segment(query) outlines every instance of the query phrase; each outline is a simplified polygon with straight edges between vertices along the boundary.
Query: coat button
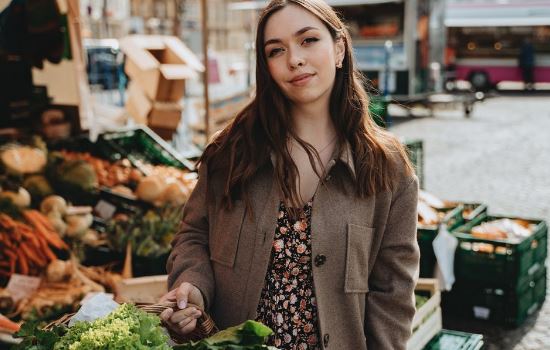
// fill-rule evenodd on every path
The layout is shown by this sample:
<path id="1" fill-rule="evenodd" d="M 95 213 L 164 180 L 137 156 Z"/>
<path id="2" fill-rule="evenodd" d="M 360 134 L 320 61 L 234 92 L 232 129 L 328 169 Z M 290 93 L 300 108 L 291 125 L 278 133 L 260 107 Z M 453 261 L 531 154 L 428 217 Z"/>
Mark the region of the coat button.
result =
<path id="1" fill-rule="evenodd" d="M 326 261 L 326 256 L 322 254 L 320 254 L 316 256 L 314 260 L 315 266 L 318 267 L 322 266 Z"/>
<path id="2" fill-rule="evenodd" d="M 324 347 L 328 347 L 329 339 L 330 338 L 328 333 L 323 336 L 323 341 Z"/>

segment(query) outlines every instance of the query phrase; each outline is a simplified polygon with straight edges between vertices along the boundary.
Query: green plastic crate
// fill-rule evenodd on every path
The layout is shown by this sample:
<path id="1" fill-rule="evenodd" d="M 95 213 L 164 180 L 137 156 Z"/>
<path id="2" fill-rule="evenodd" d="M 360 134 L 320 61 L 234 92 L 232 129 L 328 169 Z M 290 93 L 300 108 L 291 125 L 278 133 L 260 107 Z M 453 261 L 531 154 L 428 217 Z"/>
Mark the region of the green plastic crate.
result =
<path id="1" fill-rule="evenodd" d="M 487 215 L 487 211 L 488 209 L 487 205 L 479 203 L 460 203 L 462 204 L 464 208 L 463 215 L 464 223 L 470 222 L 482 215 Z M 453 229 L 457 227 L 453 227 L 452 229 Z"/>
<path id="2" fill-rule="evenodd" d="M 424 189 L 424 159 L 423 140 L 409 140 L 404 143 L 408 150 L 410 159 L 415 169 L 417 176 L 419 180 L 419 187 Z"/>
<path id="3" fill-rule="evenodd" d="M 501 216 L 490 216 L 483 214 L 452 232 L 459 240 L 455 260 L 455 273 L 457 280 L 479 281 L 491 285 L 503 284 L 507 286 L 516 288 L 530 279 L 536 265 L 542 263 L 547 257 L 547 233 L 548 229 L 544 220 L 527 220 L 537 225 L 532 235 L 517 243 L 513 243 L 503 240 L 491 240 L 473 237 L 470 233 L 472 228 L 484 222 L 506 218 Z M 486 252 L 482 247 L 489 248 L 493 252 Z"/>
<path id="4" fill-rule="evenodd" d="M 449 330 L 444 329 L 427 344 L 424 350 L 478 350 L 482 348 L 484 344 L 482 335 Z"/>
<path id="5" fill-rule="evenodd" d="M 420 277 L 427 278 L 433 277 L 436 259 L 432 244 L 438 233 L 439 225 L 421 226 L 419 225 L 417 229 L 417 239 L 420 250 Z M 447 225 L 451 229 L 455 227 L 457 223 L 463 222 L 462 215 L 463 211 L 463 207 L 460 203 L 455 205 L 457 206 L 438 210 L 441 213 L 445 213 L 445 215 L 441 221 L 441 224 Z"/>
<path id="6" fill-rule="evenodd" d="M 446 312 L 458 314 L 466 317 L 479 319 L 488 321 L 492 324 L 498 324 L 510 327 L 516 327 L 522 324 L 526 318 L 540 308 L 544 302 L 546 297 L 547 282 L 546 269 L 542 266 L 530 279 L 517 288 L 509 288 L 493 287 L 476 283 L 458 280 L 453 287 L 453 290 L 445 296 L 443 305 Z"/>
<path id="7" fill-rule="evenodd" d="M 133 165 L 139 168 L 139 164 L 143 161 L 151 164 L 172 166 L 182 169 L 195 170 L 194 164 L 179 154 L 167 143 L 150 129 L 144 125 L 137 128 L 118 132 L 111 132 L 100 135 L 97 143 L 104 153 L 114 152 L 128 158 Z"/>

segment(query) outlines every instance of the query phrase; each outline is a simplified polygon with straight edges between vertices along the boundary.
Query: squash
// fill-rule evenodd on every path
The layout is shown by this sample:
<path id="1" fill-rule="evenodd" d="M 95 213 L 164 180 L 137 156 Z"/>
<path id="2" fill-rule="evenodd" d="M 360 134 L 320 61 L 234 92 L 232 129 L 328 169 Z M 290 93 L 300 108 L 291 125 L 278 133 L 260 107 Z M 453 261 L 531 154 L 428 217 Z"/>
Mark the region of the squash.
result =
<path id="1" fill-rule="evenodd" d="M 46 165 L 47 161 L 46 153 L 40 149 L 28 146 L 10 145 L 3 148 L 0 152 L 0 160 L 8 173 L 18 175 L 37 173 L 41 172 Z"/>

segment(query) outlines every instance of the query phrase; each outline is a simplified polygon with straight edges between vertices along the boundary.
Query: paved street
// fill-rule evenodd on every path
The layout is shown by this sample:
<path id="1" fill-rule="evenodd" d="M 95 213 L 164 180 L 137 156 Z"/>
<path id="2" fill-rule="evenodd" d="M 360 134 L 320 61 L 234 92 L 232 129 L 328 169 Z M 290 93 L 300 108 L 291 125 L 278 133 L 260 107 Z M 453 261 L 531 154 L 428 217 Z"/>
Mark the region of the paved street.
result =
<path id="1" fill-rule="evenodd" d="M 435 117 L 414 118 L 410 121 L 398 123 L 390 130 L 402 137 L 423 139 L 425 156 L 425 189 L 443 199 L 485 203 L 489 205 L 489 213 L 523 217 L 542 218 L 550 222 L 550 96 L 532 96 L 516 96 L 494 97 L 476 105 L 472 117 L 466 120 L 459 111 L 438 111 Z M 485 334 L 488 350 L 537 350 L 550 349 L 550 301 L 548 297 L 541 310 L 530 317 L 524 325 L 517 329 L 505 329 L 478 322 L 453 319 L 444 314 L 444 328 Z"/>

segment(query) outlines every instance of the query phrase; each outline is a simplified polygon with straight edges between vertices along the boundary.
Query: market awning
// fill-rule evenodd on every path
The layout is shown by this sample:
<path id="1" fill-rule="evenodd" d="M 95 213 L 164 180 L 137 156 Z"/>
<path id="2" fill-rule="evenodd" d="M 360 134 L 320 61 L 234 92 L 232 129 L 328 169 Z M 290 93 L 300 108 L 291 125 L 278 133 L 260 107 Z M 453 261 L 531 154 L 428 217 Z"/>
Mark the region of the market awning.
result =
<path id="1" fill-rule="evenodd" d="M 490 4 L 491 3 L 448 4 L 445 17 L 445 25 L 448 27 L 480 27 L 525 26 L 539 26 L 550 25 L 550 1 L 546 2 L 528 3 Z"/>

